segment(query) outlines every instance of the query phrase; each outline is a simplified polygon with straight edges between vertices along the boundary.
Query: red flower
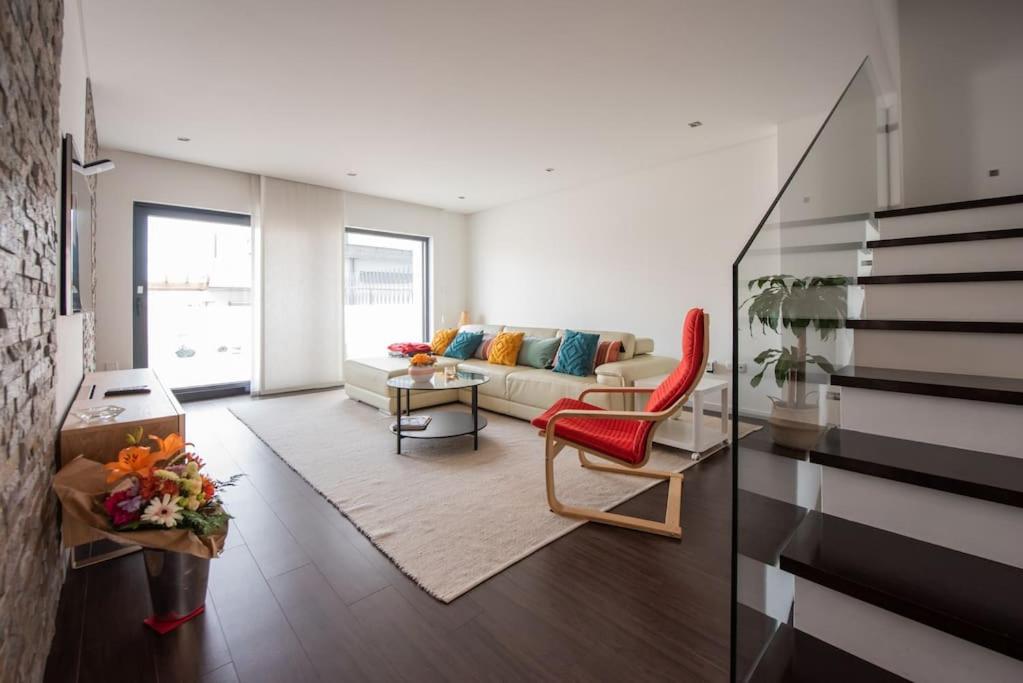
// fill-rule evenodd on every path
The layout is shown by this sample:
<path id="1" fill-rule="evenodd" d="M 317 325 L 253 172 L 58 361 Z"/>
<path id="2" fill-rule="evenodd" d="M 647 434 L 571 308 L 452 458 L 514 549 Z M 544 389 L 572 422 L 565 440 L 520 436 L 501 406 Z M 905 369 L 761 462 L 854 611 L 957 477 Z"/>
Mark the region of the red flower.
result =
<path id="1" fill-rule="evenodd" d="M 110 494 L 103 502 L 104 507 L 112 522 L 115 527 L 120 527 L 135 521 L 141 516 L 141 510 L 131 511 L 124 510 L 118 503 L 134 497 L 129 490 L 125 489 Z"/>

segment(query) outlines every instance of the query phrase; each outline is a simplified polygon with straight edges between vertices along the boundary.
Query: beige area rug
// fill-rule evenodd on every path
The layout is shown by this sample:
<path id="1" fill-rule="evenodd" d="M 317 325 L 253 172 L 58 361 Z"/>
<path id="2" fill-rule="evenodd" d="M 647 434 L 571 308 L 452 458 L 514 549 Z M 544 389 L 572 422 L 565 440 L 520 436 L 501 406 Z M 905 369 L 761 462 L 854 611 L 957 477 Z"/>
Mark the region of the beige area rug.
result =
<path id="1" fill-rule="evenodd" d="M 479 451 L 473 451 L 471 437 L 433 440 L 403 440 L 403 456 L 395 454 L 395 437 L 388 429 L 394 418 L 349 398 L 340 390 L 256 401 L 231 411 L 315 489 L 327 498 L 406 574 L 440 601 L 449 602 L 495 574 L 585 523 L 549 512 L 545 492 L 543 442 L 529 422 L 483 411 L 490 424 L 480 432 Z M 597 472 L 581 468 L 574 453 L 564 453 L 556 462 L 559 498 L 567 503 L 608 509 L 659 483 L 655 480 Z M 694 464 L 687 452 L 656 446 L 649 466 L 679 472 Z M 444 410 L 469 410 L 462 404 L 427 409 L 434 413 Z M 708 428 L 719 428 L 713 419 L 708 419 Z"/>

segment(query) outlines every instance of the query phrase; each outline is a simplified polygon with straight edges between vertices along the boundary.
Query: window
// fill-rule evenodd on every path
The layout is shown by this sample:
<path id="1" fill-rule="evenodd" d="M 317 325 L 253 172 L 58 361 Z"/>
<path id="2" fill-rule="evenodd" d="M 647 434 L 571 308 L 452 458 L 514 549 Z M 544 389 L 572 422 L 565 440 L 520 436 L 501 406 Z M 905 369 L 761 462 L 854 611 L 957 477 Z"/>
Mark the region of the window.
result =
<path id="1" fill-rule="evenodd" d="M 352 228 L 346 228 L 344 249 L 345 269 L 345 354 L 350 358 L 384 355 L 387 345 L 396 342 L 427 340 L 429 335 L 429 315 L 428 238 Z"/>

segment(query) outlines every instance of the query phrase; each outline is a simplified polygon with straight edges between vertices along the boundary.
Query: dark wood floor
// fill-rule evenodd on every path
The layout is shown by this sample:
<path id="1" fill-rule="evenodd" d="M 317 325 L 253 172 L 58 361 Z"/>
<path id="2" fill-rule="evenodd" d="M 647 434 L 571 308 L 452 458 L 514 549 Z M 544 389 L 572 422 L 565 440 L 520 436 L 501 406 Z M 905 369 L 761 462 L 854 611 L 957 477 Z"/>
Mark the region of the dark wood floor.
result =
<path id="1" fill-rule="evenodd" d="M 235 518 L 224 554 L 212 564 L 206 613 L 169 635 L 157 636 L 140 623 L 150 607 L 140 553 L 81 570 L 70 570 L 63 592 L 45 680 L 57 682 L 182 681 L 272 681 L 675 680 L 724 680 L 728 678 L 730 510 L 730 454 L 721 452 L 686 472 L 682 542 L 591 523 L 555 541 L 449 604 L 443 605 L 418 588 L 341 515 L 286 466 L 226 409 L 244 398 L 187 404 L 188 435 L 218 477 L 241 471 L 248 475 L 226 497 Z M 667 485 L 661 485 L 620 506 L 619 511 L 652 516 L 663 513 Z"/>

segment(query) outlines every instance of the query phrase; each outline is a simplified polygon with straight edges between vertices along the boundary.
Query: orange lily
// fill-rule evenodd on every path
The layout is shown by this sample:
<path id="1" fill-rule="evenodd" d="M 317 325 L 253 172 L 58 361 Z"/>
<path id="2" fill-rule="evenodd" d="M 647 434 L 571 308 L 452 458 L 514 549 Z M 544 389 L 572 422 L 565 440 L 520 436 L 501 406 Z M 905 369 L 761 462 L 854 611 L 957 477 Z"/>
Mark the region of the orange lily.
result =
<path id="1" fill-rule="evenodd" d="M 129 475 L 150 476 L 154 465 L 164 457 L 159 453 L 152 453 L 149 447 L 137 446 L 129 446 L 119 452 L 117 461 L 104 464 L 105 469 L 110 470 L 106 482 L 111 483 Z"/>
<path id="2" fill-rule="evenodd" d="M 164 438 L 149 434 L 149 438 L 156 443 L 158 448 L 157 452 L 158 456 L 158 460 L 168 460 L 172 458 L 183 450 L 186 444 L 183 438 L 178 433 L 173 433 Z"/>

